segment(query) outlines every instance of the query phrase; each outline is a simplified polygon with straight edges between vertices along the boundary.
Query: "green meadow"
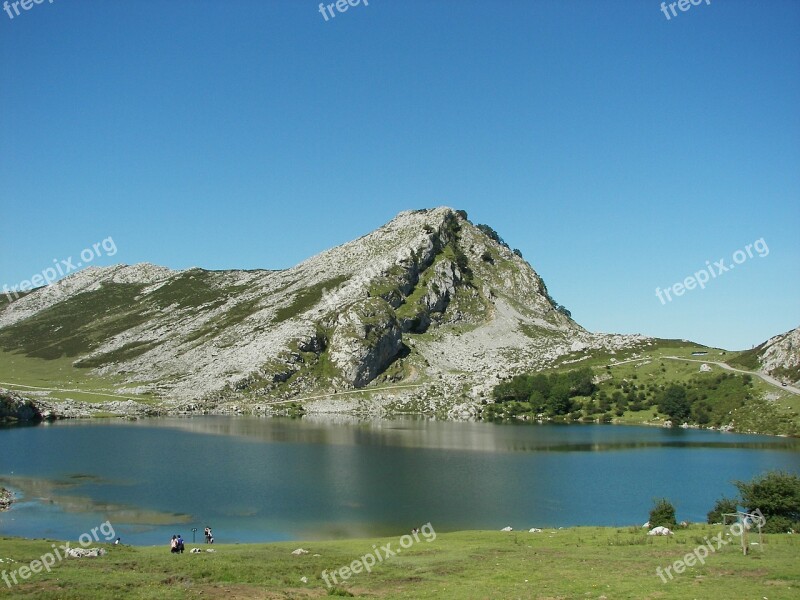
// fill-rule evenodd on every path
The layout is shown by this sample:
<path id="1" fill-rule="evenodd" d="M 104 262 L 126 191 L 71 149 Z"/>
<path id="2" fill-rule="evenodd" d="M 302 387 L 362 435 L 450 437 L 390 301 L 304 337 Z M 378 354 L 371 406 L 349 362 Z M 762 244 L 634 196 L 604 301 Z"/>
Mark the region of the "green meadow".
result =
<path id="1" fill-rule="evenodd" d="M 335 541 L 229 545 L 213 544 L 214 553 L 206 552 L 206 544 L 187 544 L 185 554 L 171 554 L 166 543 L 160 547 L 105 546 L 109 554 L 96 558 L 67 559 L 57 563 L 50 573 L 31 574 L 27 580 L 9 588 L 0 581 L 0 598 L 83 599 L 261 598 L 268 599 L 315 598 L 330 596 L 399 599 L 509 599 L 516 598 L 559 599 L 588 598 L 599 599 L 796 599 L 800 588 L 800 536 L 784 534 L 765 535 L 760 545 L 750 545 L 751 553 L 744 555 L 737 537 L 698 563 L 664 582 L 657 574 L 657 568 L 665 569 L 723 531 L 720 526 L 692 525 L 670 537 L 647 537 L 645 529 L 585 527 L 527 532 L 469 531 L 439 534 L 428 543 L 424 537 L 399 554 L 348 578 L 328 587 L 321 573 L 340 572 L 341 568 L 389 542 L 393 551 L 399 548 L 399 537 Z M 52 541 L 0 538 L 1 567 L 9 571 L 28 564 L 50 550 Z M 293 555 L 292 551 L 302 546 L 309 554 Z M 199 547 L 203 552 L 191 555 L 190 548 Z M 750 533 L 749 542 L 758 542 L 758 536 Z"/>

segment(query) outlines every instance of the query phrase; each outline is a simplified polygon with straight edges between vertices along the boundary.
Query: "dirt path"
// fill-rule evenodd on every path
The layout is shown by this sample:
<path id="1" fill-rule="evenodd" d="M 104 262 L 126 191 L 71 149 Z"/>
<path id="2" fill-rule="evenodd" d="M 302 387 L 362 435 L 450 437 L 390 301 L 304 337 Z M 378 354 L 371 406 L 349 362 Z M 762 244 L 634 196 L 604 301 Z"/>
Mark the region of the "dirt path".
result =
<path id="1" fill-rule="evenodd" d="M 47 391 L 51 392 L 70 393 L 78 393 L 91 395 L 102 396 L 125 400 L 134 399 L 129 396 L 122 396 L 124 395 L 97 392 L 75 389 L 69 389 L 51 388 L 18 384 L 6 382 L 0 382 L 0 386 L 6 386 L 13 391 L 18 388 L 22 388 Z"/>
<path id="2" fill-rule="evenodd" d="M 413 385 L 402 385 L 368 389 L 366 388 L 332 393 L 293 399 L 279 401 L 267 402 L 264 404 L 273 405 L 287 403 L 298 402 L 326 398 L 333 398 L 345 395 L 365 393 L 370 393 L 400 389 L 424 387 L 424 384 L 415 384 Z"/>

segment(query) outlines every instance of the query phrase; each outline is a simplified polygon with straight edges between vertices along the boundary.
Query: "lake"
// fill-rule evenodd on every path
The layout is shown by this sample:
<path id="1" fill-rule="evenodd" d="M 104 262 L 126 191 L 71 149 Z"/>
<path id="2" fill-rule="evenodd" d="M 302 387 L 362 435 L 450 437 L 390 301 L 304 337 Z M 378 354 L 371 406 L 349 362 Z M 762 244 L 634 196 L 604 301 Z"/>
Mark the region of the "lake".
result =
<path id="1" fill-rule="evenodd" d="M 430 421 L 416 418 L 362 421 L 347 417 L 288 419 L 208 416 L 130 421 L 87 420 L 0 429 L 0 483 L 25 495 L 9 512 L 0 513 L 0 535 L 72 539 L 109 519 L 125 544 L 163 544 L 175 532 L 192 541 L 191 527 L 197 527 L 200 542 L 204 525 L 211 525 L 218 543 L 394 535 L 431 521 L 436 531 L 593 525 L 643 525 L 655 497 L 667 497 L 677 506 L 678 520 L 703 521 L 717 497 L 735 495 L 734 479 L 747 480 L 768 469 L 800 470 L 800 440 L 693 430 L 607 425 L 502 424 Z"/>

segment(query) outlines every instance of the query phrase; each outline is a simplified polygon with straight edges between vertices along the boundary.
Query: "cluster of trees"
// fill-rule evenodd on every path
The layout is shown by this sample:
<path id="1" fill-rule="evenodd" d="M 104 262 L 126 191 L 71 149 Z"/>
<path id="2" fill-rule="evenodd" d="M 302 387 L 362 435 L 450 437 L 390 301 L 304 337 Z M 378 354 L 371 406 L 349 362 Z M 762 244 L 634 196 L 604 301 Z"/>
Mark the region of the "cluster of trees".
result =
<path id="1" fill-rule="evenodd" d="M 485 410 L 490 417 L 494 415 L 514 416 L 518 414 L 529 413 L 533 415 L 544 414 L 550 416 L 565 415 L 582 406 L 582 402 L 576 402 L 572 399 L 581 396 L 590 396 L 596 389 L 593 379 L 593 373 L 589 367 L 564 373 L 525 375 L 514 376 L 511 380 L 498 384 L 492 392 L 496 404 L 487 406 Z"/>
<path id="2" fill-rule="evenodd" d="M 720 498 L 706 516 L 708 524 L 723 523 L 725 514 L 733 514 L 742 506 L 744 512 L 754 512 L 757 508 L 764 516 L 766 521 L 761 530 L 766 533 L 784 533 L 792 531 L 800 531 L 800 479 L 797 475 L 779 471 L 770 471 L 748 482 L 740 481 L 733 481 L 741 496 L 737 498 Z M 676 513 L 674 505 L 666 499 L 662 498 L 656 500 L 649 519 L 650 527 L 662 526 L 676 527 Z"/>
<path id="3" fill-rule="evenodd" d="M 686 382 L 663 384 L 652 382 L 640 383 L 635 373 L 629 380 L 606 381 L 600 386 L 593 384 L 592 370 L 587 367 L 566 373 L 522 375 L 497 385 L 493 391 L 494 404 L 487 405 L 482 416 L 489 419 L 507 419 L 540 415 L 551 417 L 562 416 L 574 420 L 582 419 L 609 422 L 615 417 L 621 417 L 628 411 L 635 412 L 653 410 L 653 417 L 660 413 L 664 414 L 677 426 L 685 422 L 716 427 L 730 423 L 733 413 L 753 398 L 753 384 L 751 375 L 740 376 L 731 373 L 697 376 Z"/>
<path id="4" fill-rule="evenodd" d="M 667 415 L 676 425 L 686 422 L 693 422 L 702 425 L 720 426 L 729 422 L 731 413 L 752 398 L 752 378 L 749 374 L 739 377 L 731 373 L 721 373 L 715 377 L 695 378 L 687 384 L 671 384 L 659 392 L 657 399 L 658 410 Z"/>

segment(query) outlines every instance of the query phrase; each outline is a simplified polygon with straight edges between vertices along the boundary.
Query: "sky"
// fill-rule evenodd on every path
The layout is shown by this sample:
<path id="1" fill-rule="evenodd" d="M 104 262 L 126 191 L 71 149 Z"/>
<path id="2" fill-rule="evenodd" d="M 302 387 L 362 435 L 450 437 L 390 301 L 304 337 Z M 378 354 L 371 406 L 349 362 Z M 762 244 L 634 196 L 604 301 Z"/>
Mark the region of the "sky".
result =
<path id="1" fill-rule="evenodd" d="M 727 349 L 746 349 L 800 323 L 800 1 L 704 1 L 667 17 L 656 0 L 370 0 L 324 18 L 318 2 L 307 0 L 156 1 L 46 0 L 16 14 L 11 2 L 0 16 L 0 286 L 13 286 L 84 252 L 92 265 L 149 262 L 177 269 L 284 269 L 328 248 L 370 232 L 404 210 L 446 205 L 467 211 L 472 222 L 490 224 L 543 277 L 552 295 L 588 330 L 688 339 Z M 715 277 L 667 300 L 662 291 L 709 267 Z"/>

